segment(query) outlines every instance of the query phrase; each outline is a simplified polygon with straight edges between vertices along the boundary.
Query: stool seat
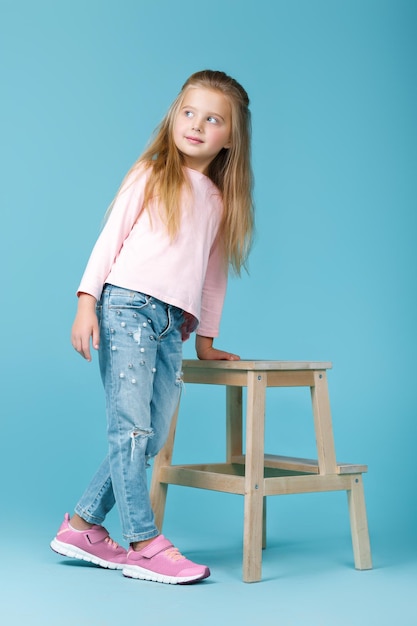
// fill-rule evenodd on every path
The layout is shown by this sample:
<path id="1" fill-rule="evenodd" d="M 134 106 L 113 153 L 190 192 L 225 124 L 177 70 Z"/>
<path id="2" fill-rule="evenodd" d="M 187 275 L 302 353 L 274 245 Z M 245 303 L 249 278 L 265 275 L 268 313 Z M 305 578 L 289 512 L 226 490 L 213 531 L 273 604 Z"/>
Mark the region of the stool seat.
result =
<path id="1" fill-rule="evenodd" d="M 244 499 L 243 576 L 245 582 L 261 581 L 262 549 L 266 544 L 266 496 L 343 490 L 347 493 L 355 567 L 359 569 L 370 569 L 372 565 L 362 476 L 368 466 L 336 462 L 326 371 L 333 366 L 328 362 L 263 361 L 252 360 L 232 361 L 214 361 L 184 360 L 183 365 L 183 381 L 187 383 L 222 385 L 226 387 L 226 458 L 224 463 L 171 465 L 179 407 L 174 415 L 166 444 L 155 459 L 150 492 L 157 527 L 162 528 L 168 485 L 173 484 L 242 495 Z M 264 448 L 265 416 L 265 397 L 267 387 L 309 387 L 311 391 L 312 410 L 317 448 L 317 460 L 266 454 Z M 247 391 L 246 404 L 246 433 L 243 428 L 243 392 L 244 387 Z M 245 437 L 245 454 L 243 454 L 243 441 Z"/>

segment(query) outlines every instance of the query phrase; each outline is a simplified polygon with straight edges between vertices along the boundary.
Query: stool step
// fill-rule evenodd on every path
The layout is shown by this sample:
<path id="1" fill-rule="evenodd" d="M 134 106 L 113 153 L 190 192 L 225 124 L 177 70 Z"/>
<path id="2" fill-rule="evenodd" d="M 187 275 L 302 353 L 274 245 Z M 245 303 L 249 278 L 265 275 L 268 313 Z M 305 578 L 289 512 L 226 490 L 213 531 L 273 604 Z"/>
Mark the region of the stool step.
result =
<path id="1" fill-rule="evenodd" d="M 314 465 L 291 464 L 286 462 L 286 468 L 270 462 L 264 471 L 264 486 L 263 495 L 282 495 L 294 493 L 303 493 L 327 491 L 349 490 L 361 480 L 361 473 L 358 469 L 365 466 L 347 466 L 356 470 L 351 473 L 318 474 L 318 471 L 312 471 Z M 238 457 L 231 463 L 215 463 L 166 466 L 161 467 L 159 478 L 161 483 L 180 485 L 243 495 L 247 494 L 244 457 Z M 307 471 L 291 469 L 296 466 L 298 468 L 310 469 Z"/>
<path id="2" fill-rule="evenodd" d="M 297 472 L 319 474 L 318 460 L 284 456 L 264 454 L 264 468 L 280 469 Z M 337 463 L 337 474 L 349 474 L 364 473 L 368 470 L 367 465 L 363 465 L 344 463 Z M 239 456 L 233 456 L 231 460 L 233 463 L 245 465 L 245 458 L 244 454 Z"/>

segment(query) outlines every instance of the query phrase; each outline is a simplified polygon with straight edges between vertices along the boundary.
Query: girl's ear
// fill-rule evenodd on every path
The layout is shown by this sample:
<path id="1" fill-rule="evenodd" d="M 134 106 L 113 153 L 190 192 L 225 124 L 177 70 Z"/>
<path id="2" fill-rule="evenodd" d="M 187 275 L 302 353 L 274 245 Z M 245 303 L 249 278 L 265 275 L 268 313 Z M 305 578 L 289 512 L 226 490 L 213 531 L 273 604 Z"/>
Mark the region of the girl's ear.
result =
<path id="1" fill-rule="evenodd" d="M 229 139 L 229 140 L 223 147 L 223 148 L 228 149 L 231 147 L 232 143 L 231 139 Z"/>

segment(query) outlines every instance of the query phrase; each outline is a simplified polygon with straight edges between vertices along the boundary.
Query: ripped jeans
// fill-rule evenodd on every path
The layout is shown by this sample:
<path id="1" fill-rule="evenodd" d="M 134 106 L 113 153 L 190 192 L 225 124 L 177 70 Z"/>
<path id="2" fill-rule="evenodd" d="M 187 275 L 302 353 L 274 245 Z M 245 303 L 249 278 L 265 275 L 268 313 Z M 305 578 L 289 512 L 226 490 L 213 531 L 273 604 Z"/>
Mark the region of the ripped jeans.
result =
<path id="1" fill-rule="evenodd" d="M 101 524 L 116 502 L 121 521 L 123 536 L 129 543 L 148 539 L 158 535 L 150 502 L 147 479 L 148 459 L 156 455 L 163 446 L 167 438 L 172 417 L 179 400 L 182 383 L 181 375 L 182 355 L 181 326 L 184 320 L 183 311 L 149 296 L 106 284 L 101 298 L 96 307 L 100 326 L 100 345 L 99 352 L 100 370 L 106 397 L 108 454 L 75 508 L 76 513 L 90 523 Z"/>

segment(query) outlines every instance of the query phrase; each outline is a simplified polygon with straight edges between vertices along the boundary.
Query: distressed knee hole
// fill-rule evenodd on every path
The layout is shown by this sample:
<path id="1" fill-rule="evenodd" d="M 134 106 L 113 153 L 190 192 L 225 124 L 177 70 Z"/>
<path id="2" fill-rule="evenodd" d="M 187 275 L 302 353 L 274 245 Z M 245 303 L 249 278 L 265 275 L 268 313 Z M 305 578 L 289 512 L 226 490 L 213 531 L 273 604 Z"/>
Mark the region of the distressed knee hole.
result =
<path id="1" fill-rule="evenodd" d="M 154 433 L 152 429 L 142 429 L 137 427 L 130 433 L 131 443 L 131 460 L 133 460 L 135 450 L 139 442 L 146 442 L 149 438 L 153 437 Z"/>

